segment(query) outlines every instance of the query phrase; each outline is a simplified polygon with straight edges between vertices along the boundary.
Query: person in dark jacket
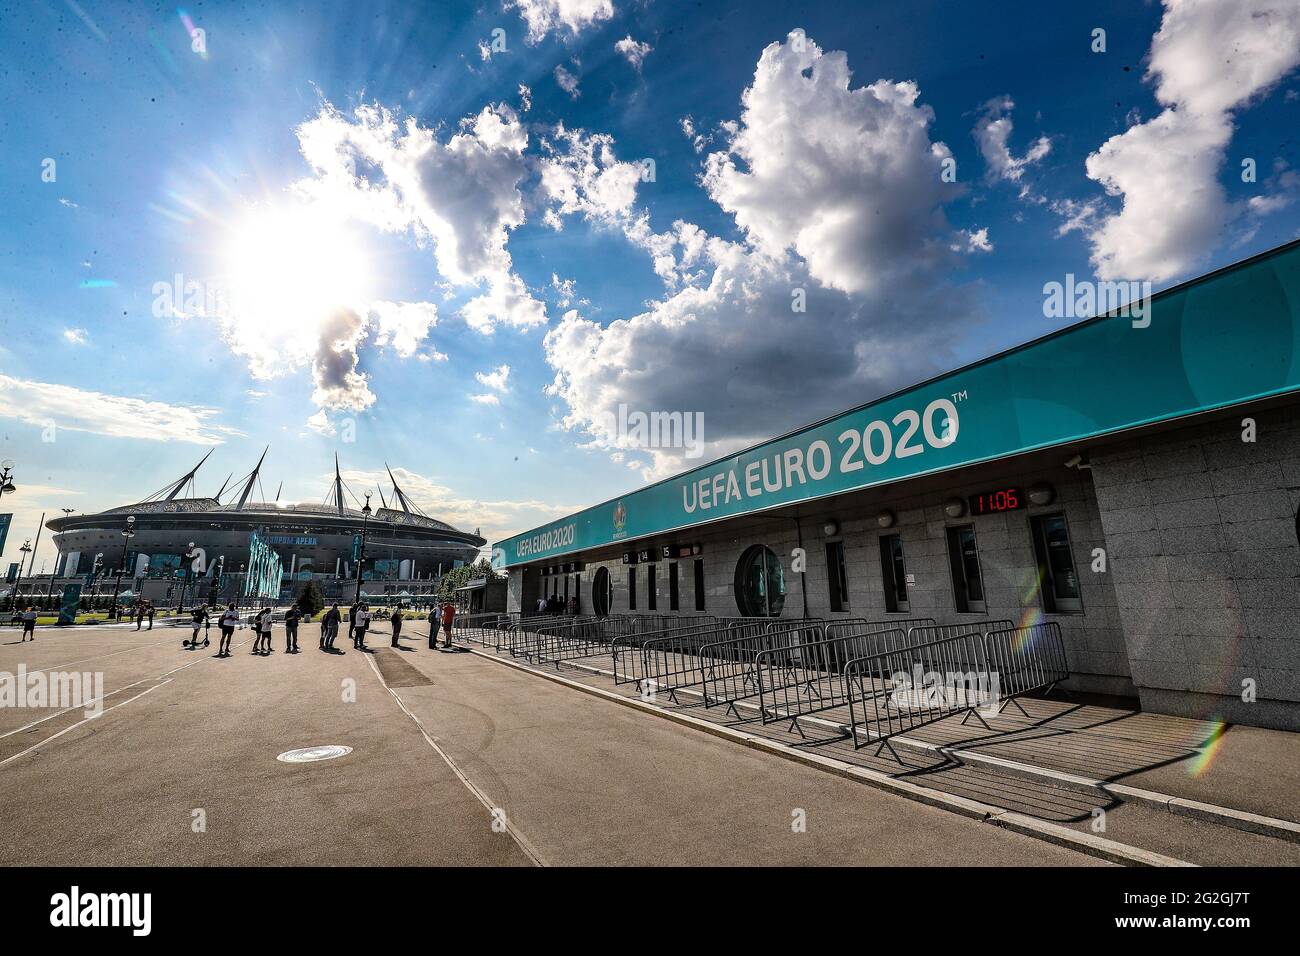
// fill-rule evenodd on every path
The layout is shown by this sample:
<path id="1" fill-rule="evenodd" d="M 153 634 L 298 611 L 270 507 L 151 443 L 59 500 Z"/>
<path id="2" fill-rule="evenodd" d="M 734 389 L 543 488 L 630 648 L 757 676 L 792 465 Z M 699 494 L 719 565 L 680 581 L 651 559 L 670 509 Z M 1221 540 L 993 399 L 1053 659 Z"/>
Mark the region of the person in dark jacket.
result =
<path id="1" fill-rule="evenodd" d="M 395 648 L 399 646 L 399 639 L 403 621 L 402 605 L 398 603 L 391 614 L 390 619 L 392 638 L 391 646 Z"/>
<path id="2" fill-rule="evenodd" d="M 301 611 L 297 605 L 292 605 L 285 614 L 286 636 L 286 653 L 298 653 L 298 627 L 301 617 Z"/>

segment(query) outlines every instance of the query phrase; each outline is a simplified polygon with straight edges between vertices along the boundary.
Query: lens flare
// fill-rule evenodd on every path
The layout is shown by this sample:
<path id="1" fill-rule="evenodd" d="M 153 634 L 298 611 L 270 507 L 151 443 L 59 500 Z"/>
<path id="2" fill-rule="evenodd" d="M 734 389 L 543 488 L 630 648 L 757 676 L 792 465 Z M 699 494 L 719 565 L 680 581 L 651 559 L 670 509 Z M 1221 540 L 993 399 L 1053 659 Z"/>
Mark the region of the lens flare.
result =
<path id="1" fill-rule="evenodd" d="M 1209 739 L 1202 747 L 1197 756 L 1188 761 L 1186 765 L 1189 776 L 1198 777 L 1204 774 L 1214 762 L 1220 751 L 1227 723 L 1216 714 L 1206 719 Z"/>

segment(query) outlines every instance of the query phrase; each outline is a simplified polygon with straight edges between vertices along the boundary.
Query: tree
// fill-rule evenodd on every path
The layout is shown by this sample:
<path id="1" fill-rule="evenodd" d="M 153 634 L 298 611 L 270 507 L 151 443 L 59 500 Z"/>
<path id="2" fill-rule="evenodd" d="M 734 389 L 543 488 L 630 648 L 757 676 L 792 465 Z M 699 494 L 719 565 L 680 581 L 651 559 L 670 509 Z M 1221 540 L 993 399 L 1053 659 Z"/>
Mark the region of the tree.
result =
<path id="1" fill-rule="evenodd" d="M 486 558 L 481 558 L 474 565 L 463 565 L 444 574 L 440 580 L 437 595 L 438 599 L 442 601 L 448 601 L 453 599 L 455 589 L 464 586 L 472 580 L 484 578 L 489 582 L 499 580 L 500 576 L 494 570 Z"/>
<path id="2" fill-rule="evenodd" d="M 325 607 L 325 600 L 323 595 L 314 580 L 309 580 L 302 589 L 296 602 L 303 615 L 309 618 L 320 612 Z"/>

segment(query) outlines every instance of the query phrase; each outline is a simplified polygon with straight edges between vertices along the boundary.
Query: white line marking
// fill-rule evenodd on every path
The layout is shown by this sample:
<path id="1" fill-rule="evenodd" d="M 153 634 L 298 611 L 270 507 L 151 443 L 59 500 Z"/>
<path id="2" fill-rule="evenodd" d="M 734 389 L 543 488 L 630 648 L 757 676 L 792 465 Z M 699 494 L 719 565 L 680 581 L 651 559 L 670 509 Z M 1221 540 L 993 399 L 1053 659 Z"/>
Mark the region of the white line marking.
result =
<path id="1" fill-rule="evenodd" d="M 146 695 L 170 682 L 169 678 L 129 699 L 104 710 L 98 714 L 84 719 L 60 731 L 22 751 L 0 761 L 0 768 L 70 732 L 90 721 L 98 719 L 110 711 L 126 705 Z"/>
<path id="2" fill-rule="evenodd" d="M 57 670 L 66 668 L 72 665 L 105 658 L 138 650 L 142 648 L 160 646 L 171 643 L 171 639 L 153 642 L 143 643 L 119 650 L 103 654 L 39 668 L 29 669 L 29 672 Z"/>
<path id="3" fill-rule="evenodd" d="M 373 655 L 367 655 L 367 660 L 379 681 L 395 700 L 406 715 L 413 720 L 427 743 L 442 759 L 464 785 L 493 816 L 500 807 L 487 797 L 460 769 L 457 765 L 432 737 L 419 717 L 409 710 L 398 694 L 387 684 L 374 661 Z M 547 866 L 540 854 L 522 834 L 512 824 L 507 813 L 504 819 L 505 828 L 524 854 L 530 858 L 537 866 Z"/>
<path id="4" fill-rule="evenodd" d="M 109 692 L 99 697 L 93 698 L 83 704 L 62 709 L 16 729 L 0 734 L 0 739 L 22 732 L 53 718 L 77 709 L 82 709 L 93 704 L 97 701 L 105 700 L 141 684 L 156 680 L 163 681 L 179 671 L 213 658 L 207 657 L 190 661 L 156 677 L 146 677 Z M 247 640 L 231 647 L 241 647 L 248 643 Z M 52 740 L 61 734 L 57 734 L 45 740 Z M 1 766 L 8 761 L 0 761 Z M 102 711 L 98 716 L 107 711 Z"/>

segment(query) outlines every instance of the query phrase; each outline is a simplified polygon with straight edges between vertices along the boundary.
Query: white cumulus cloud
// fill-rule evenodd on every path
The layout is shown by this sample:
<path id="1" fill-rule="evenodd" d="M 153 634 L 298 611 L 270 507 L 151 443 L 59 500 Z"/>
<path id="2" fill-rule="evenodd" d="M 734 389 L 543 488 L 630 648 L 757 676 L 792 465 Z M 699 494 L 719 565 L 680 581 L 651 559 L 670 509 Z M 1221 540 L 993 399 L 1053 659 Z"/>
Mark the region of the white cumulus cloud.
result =
<path id="1" fill-rule="evenodd" d="M 915 82 L 882 80 L 854 88 L 845 52 L 824 53 L 813 41 L 793 32 L 787 42 L 769 44 L 760 57 L 752 85 L 744 92 L 740 125 L 727 150 L 709 155 L 704 183 L 713 199 L 734 217 L 752 243 L 774 256 L 790 248 L 806 261 L 811 275 L 822 284 L 850 293 L 881 289 L 901 277 L 931 268 L 946 255 L 952 239 L 941 206 L 959 193 L 955 184 L 942 182 L 942 162 L 952 156 L 945 144 L 929 139 L 933 110 L 918 103 L 920 92 Z"/>
<path id="2" fill-rule="evenodd" d="M 813 43 L 793 36 L 764 50 L 739 123 L 718 126 L 732 141 L 729 150 L 709 157 L 704 180 L 711 194 L 745 231 L 746 243 L 728 242 L 680 220 L 670 230 L 655 233 L 636 201 L 636 164 L 621 163 L 608 135 L 563 130 L 546 140 L 552 151 L 542 176 L 555 226 L 570 214 L 618 228 L 649 254 L 669 291 L 638 314 L 602 325 L 570 309 L 545 338 L 546 356 L 556 375 L 547 390 L 568 406 L 562 425 L 588 435 L 589 443 L 649 475 L 667 474 L 684 464 L 683 449 L 645 449 L 611 428 L 618 405 L 645 412 L 702 412 L 707 453 L 716 455 L 915 380 L 948 365 L 954 329 L 979 314 L 972 290 L 946 283 L 941 268 L 990 245 L 987 230 L 957 231 L 946 222 L 941 203 L 958 192 L 941 182 L 941 161 L 949 152 L 927 135 L 932 116 L 914 84 L 882 81 L 853 88 L 843 53 L 823 54 Z"/>
<path id="3" fill-rule="evenodd" d="M 639 71 L 645 58 L 654 49 L 649 43 L 636 41 L 629 35 L 615 43 L 615 50 L 626 59 L 633 68 Z"/>
<path id="4" fill-rule="evenodd" d="M 572 98 L 576 100 L 580 95 L 578 77 L 569 71 L 562 65 L 557 65 L 554 69 L 553 74 L 557 84 L 566 93 Z"/>
<path id="5" fill-rule="evenodd" d="M 508 381 L 511 370 L 510 365 L 503 364 L 488 372 L 475 372 L 475 378 L 479 383 L 495 391 L 502 392 L 506 391 L 508 387 Z"/>
<path id="6" fill-rule="evenodd" d="M 112 437 L 206 445 L 219 444 L 242 433 L 213 421 L 219 413 L 216 409 L 193 404 L 174 404 L 88 390 L 65 385 L 20 379 L 0 373 L 0 417 L 13 419 L 42 427 L 53 424 L 56 430 L 64 429 Z"/>
<path id="7" fill-rule="evenodd" d="M 1123 198 L 1121 211 L 1099 216 L 1087 229 L 1093 266 L 1101 278 L 1166 280 L 1188 273 L 1216 247 L 1235 213 L 1218 178 L 1234 129 L 1234 114 L 1268 91 L 1300 64 L 1300 5 L 1291 0 L 1234 0 L 1222 3 L 1205 0 L 1166 0 L 1161 26 L 1152 42 L 1147 75 L 1164 110 L 1149 121 L 1138 123 L 1104 143 L 1085 163 L 1088 176 L 1103 185 L 1108 195 Z"/>
<path id="8" fill-rule="evenodd" d="M 1015 104 L 1008 95 L 991 99 L 984 104 L 973 133 L 986 164 L 989 179 L 1001 179 L 1021 185 L 1020 194 L 1021 198 L 1043 201 L 1021 181 L 1027 168 L 1039 162 L 1051 152 L 1051 140 L 1041 135 L 1019 158 L 1012 153 L 1009 144 L 1013 129 L 1011 114 Z"/>
<path id="9" fill-rule="evenodd" d="M 614 11 L 612 0 L 507 0 L 507 8 L 516 8 L 528 27 L 528 40 L 534 43 L 538 42 L 551 32 L 565 32 L 574 36 L 586 29 L 612 18 Z"/>
<path id="10" fill-rule="evenodd" d="M 361 106 L 349 117 L 327 105 L 298 131 L 304 155 L 314 168 L 314 176 L 296 184 L 299 193 L 351 211 L 356 217 L 388 231 L 411 231 L 419 241 L 431 241 L 438 270 L 446 280 L 458 286 L 487 285 L 488 293 L 475 299 L 465 316 L 475 328 L 489 332 L 497 323 L 522 327 L 545 323 L 545 309 L 515 276 L 507 243 L 510 232 L 526 221 L 519 183 L 528 170 L 524 155 L 529 138 L 515 111 L 503 102 L 464 118 L 446 142 L 411 118 L 401 123 L 388 109 Z"/>

